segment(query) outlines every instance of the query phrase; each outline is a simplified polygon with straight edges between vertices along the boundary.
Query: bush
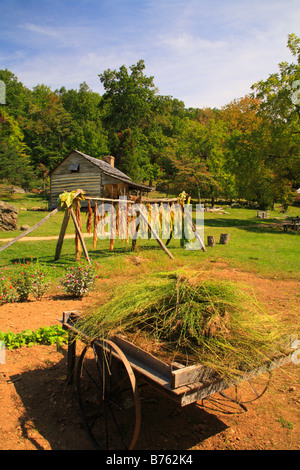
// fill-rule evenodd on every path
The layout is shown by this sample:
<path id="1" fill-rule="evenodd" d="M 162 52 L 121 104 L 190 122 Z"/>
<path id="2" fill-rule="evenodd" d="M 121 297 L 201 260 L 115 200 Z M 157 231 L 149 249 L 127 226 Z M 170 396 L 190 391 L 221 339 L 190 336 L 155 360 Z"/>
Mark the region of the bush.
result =
<path id="1" fill-rule="evenodd" d="M 74 267 L 68 268 L 66 269 L 66 273 L 64 278 L 60 280 L 62 285 L 67 293 L 79 298 L 80 298 L 87 294 L 94 289 L 96 276 L 95 269 L 91 266 L 85 264 L 82 262 Z"/>
<path id="2" fill-rule="evenodd" d="M 5 272 L 5 268 L 3 268 L 1 273 L 0 284 L 0 304 L 3 303 L 12 302 L 17 301 L 18 296 L 11 277 Z"/>
<path id="3" fill-rule="evenodd" d="M 16 263 L 16 267 L 12 273 L 8 271 L 6 274 L 6 268 L 2 269 L 0 281 L 0 303 L 7 302 L 14 302 L 18 301 L 20 302 L 28 300 L 29 296 L 32 295 L 37 300 L 41 299 L 48 289 L 50 282 L 47 278 L 47 274 L 44 268 L 43 268 L 37 263 L 31 263 L 27 262 L 25 263 Z"/>

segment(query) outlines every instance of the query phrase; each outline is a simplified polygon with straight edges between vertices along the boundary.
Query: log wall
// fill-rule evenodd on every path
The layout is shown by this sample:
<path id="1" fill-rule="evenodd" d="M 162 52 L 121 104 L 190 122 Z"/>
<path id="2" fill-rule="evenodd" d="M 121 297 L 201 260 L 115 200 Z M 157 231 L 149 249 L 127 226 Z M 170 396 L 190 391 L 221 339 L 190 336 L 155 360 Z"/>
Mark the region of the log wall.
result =
<path id="1" fill-rule="evenodd" d="M 52 173 L 50 179 L 50 198 L 49 209 L 51 210 L 57 206 L 57 201 L 60 194 L 66 191 L 69 192 L 73 190 L 80 189 L 84 190 L 87 196 L 102 197 L 102 193 L 101 189 L 102 185 L 102 171 L 90 162 L 76 153 L 74 152 L 59 165 Z M 68 168 L 73 164 L 79 164 L 80 166 L 79 172 L 73 172 Z"/>

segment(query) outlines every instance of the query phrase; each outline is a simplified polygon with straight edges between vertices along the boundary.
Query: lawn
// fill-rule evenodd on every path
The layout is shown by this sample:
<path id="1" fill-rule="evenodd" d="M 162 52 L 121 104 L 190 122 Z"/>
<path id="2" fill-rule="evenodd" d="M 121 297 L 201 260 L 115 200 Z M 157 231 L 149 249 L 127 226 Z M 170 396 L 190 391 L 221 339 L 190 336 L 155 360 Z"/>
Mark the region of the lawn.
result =
<path id="1" fill-rule="evenodd" d="M 290 207 L 287 214 L 282 214 L 279 210 L 269 211 L 269 219 L 258 219 L 255 210 L 236 208 L 226 206 L 223 213 L 213 212 L 205 212 L 204 229 L 205 243 L 209 234 L 215 236 L 216 246 L 212 248 L 208 246 L 206 252 L 199 250 L 192 251 L 181 248 L 179 240 L 172 240 L 168 246 L 175 259 L 172 261 L 160 248 L 155 240 L 137 240 L 137 252 L 139 256 L 148 260 L 147 269 L 153 271 L 160 269 L 174 269 L 178 266 L 187 265 L 196 266 L 204 269 L 212 262 L 221 260 L 231 266 L 255 272 L 268 277 L 300 279 L 300 232 L 290 231 L 286 233 L 277 223 L 281 222 L 287 217 L 300 216 L 300 208 Z M 38 259 L 40 263 L 55 266 L 59 272 L 66 266 L 73 264 L 75 260 L 75 249 L 74 240 L 65 239 L 60 260 L 55 263 L 54 259 L 56 240 L 19 241 L 1 253 L 0 260 L 0 266 L 13 266 L 16 261 Z M 93 249 L 92 238 L 87 238 L 86 243 L 91 259 L 100 263 L 103 277 L 118 273 L 126 275 L 127 264 L 123 261 L 132 256 L 131 243 L 127 244 L 120 240 L 116 240 L 114 251 L 109 252 L 109 240 L 98 240 L 96 250 Z M 26 194 L 0 195 L 1 199 L 17 206 L 19 210 L 18 226 L 25 224 L 32 226 L 38 222 L 47 215 L 47 201 L 36 195 Z M 27 236 L 36 237 L 58 236 L 63 218 L 63 212 L 58 212 L 40 227 Z M 0 242 L 2 247 L 5 238 L 14 238 L 23 232 L 19 231 L 11 232 L 0 232 Z M 228 245 L 219 245 L 219 238 L 221 233 L 230 233 L 230 240 Z M 67 230 L 67 234 L 74 234 L 74 227 L 71 221 Z M 82 212 L 83 231 L 85 232 L 86 215 Z M 35 210 L 40 208 L 45 210 Z"/>

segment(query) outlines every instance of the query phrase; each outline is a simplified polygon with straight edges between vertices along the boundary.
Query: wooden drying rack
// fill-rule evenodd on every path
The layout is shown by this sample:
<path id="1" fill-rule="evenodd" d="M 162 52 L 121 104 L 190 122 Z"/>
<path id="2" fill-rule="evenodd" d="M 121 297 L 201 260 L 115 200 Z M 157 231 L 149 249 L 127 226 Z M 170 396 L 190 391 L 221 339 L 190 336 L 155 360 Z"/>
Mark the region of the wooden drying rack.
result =
<path id="1" fill-rule="evenodd" d="M 56 247 L 55 256 L 56 261 L 60 258 L 62 247 L 70 217 L 72 218 L 75 227 L 75 231 L 80 241 L 87 262 L 91 265 L 89 254 L 85 244 L 83 235 L 81 231 L 75 214 L 72 205 L 68 206 L 64 205 L 56 208 L 40 221 L 36 224 L 0 248 L 0 252 L 3 251 L 39 227 L 53 216 L 60 210 L 65 209 L 65 213 L 62 224 Z M 173 260 L 173 256 L 161 239 L 147 218 L 142 211 L 138 211 L 137 215 L 141 217 L 147 225 L 154 237 L 163 251 Z M 177 202 L 177 199 L 153 199 L 145 198 L 141 201 L 140 197 L 136 201 L 126 200 L 126 204 L 146 203 L 168 203 Z M 205 246 L 189 213 L 186 213 L 195 236 L 202 250 L 206 251 Z M 92 197 L 84 196 L 84 200 L 93 201 L 116 203 L 120 203 L 120 199 L 115 199 Z M 85 193 L 80 189 L 75 192 L 73 202 Z M 134 251 L 136 244 L 136 239 L 132 239 L 132 248 Z M 136 228 L 136 234 L 139 229 L 139 223 Z"/>

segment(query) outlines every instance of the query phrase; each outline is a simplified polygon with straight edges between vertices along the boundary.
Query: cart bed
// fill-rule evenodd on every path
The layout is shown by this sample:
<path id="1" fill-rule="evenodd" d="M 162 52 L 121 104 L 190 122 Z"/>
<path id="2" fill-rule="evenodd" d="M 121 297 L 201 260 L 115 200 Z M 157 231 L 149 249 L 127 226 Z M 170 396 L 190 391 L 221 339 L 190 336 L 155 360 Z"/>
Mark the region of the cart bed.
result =
<path id="1" fill-rule="evenodd" d="M 185 366 L 175 362 L 168 364 L 164 362 L 120 336 L 116 336 L 111 339 L 122 351 L 125 355 L 133 370 L 140 378 L 170 397 L 182 406 L 190 404 L 245 381 L 252 379 L 259 375 L 263 374 L 290 362 L 293 354 L 287 355 L 273 361 L 270 361 L 232 381 L 222 379 L 212 370 L 199 364 L 190 366 Z M 76 327 L 76 315 L 78 319 L 78 312 L 64 312 L 61 322 L 64 329 L 68 331 L 72 334 L 79 335 L 84 340 L 90 342 L 88 338 L 81 333 Z M 95 341 L 101 346 L 101 339 Z"/>

